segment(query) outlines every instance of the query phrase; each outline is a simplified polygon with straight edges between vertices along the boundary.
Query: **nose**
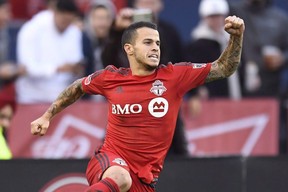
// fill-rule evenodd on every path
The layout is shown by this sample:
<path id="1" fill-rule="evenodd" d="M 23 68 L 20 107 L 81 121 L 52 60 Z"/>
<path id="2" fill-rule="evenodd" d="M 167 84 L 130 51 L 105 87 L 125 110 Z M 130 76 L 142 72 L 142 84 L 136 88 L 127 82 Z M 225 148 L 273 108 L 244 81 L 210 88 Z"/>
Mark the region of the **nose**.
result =
<path id="1" fill-rule="evenodd" d="M 153 45 L 153 49 L 151 50 L 155 51 L 159 51 L 159 45 L 155 43 Z"/>

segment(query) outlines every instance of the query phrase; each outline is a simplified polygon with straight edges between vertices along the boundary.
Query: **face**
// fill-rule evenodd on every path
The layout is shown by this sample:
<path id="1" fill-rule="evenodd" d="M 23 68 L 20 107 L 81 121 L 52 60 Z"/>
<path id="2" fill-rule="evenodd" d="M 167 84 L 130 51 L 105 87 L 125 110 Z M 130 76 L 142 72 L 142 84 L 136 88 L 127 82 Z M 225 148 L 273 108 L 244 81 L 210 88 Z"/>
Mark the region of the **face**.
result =
<path id="1" fill-rule="evenodd" d="M 128 54 L 133 57 L 138 64 L 142 67 L 147 70 L 152 70 L 156 69 L 159 64 L 160 58 L 160 40 L 158 31 L 153 29 L 144 27 L 145 28 L 141 28 L 137 29 L 137 34 L 135 38 L 134 42 L 131 46 L 129 43 L 130 49 L 128 53 Z"/>
<path id="2" fill-rule="evenodd" d="M 0 6 L 0 28 L 5 26 L 10 19 L 11 16 L 10 5 L 7 3 Z"/>
<path id="3" fill-rule="evenodd" d="M 63 12 L 55 11 L 54 18 L 55 24 L 57 28 L 60 33 L 64 32 L 76 19 L 76 15 L 72 13 L 68 12 Z"/>
<path id="4" fill-rule="evenodd" d="M 8 129 L 10 126 L 13 115 L 13 110 L 11 106 L 9 105 L 8 105 L 4 106 L 4 107 L 0 109 L 0 127 L 1 125 L 4 129 Z"/>
<path id="5" fill-rule="evenodd" d="M 205 21 L 212 30 L 217 33 L 223 31 L 223 28 L 225 24 L 225 16 L 223 15 L 210 15 L 212 16 L 208 16 L 204 18 L 205 20 Z"/>
<path id="6" fill-rule="evenodd" d="M 106 8 L 101 8 L 103 7 L 99 8 L 93 9 L 90 15 L 90 19 L 92 27 L 94 31 L 98 38 L 103 38 L 108 36 L 112 23 L 113 19 L 112 16 Z"/>

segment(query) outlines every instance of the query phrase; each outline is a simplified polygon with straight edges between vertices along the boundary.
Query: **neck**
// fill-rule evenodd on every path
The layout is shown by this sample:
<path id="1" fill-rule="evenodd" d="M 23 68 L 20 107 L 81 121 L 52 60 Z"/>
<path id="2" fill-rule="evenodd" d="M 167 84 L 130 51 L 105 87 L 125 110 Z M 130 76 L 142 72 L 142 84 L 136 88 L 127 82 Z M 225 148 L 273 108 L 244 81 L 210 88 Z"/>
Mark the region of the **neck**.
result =
<path id="1" fill-rule="evenodd" d="M 154 68 L 149 68 L 148 64 L 146 68 L 143 64 L 135 63 L 131 63 L 130 61 L 130 66 L 132 73 L 132 75 L 141 76 L 146 76 L 150 75 L 154 73 L 156 69 Z"/>

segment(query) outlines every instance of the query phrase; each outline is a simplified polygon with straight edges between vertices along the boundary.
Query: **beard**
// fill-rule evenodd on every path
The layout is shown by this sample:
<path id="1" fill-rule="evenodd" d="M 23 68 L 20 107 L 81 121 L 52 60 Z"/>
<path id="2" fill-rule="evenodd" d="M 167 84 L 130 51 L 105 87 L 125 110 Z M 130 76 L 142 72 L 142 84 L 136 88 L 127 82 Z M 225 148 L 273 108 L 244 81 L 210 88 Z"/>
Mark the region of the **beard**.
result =
<path id="1" fill-rule="evenodd" d="M 146 64 L 144 64 L 144 68 L 145 67 L 147 71 L 152 71 L 156 69 L 157 69 L 158 66 L 154 66 L 153 64 L 153 66 Z"/>
<path id="2" fill-rule="evenodd" d="M 140 57 L 139 59 L 136 55 L 135 59 L 136 57 L 137 64 L 138 62 L 141 66 L 142 64 L 144 68 L 148 71 L 152 71 L 156 69 L 157 69 L 158 65 L 150 65 L 146 63 L 145 62 L 143 58 L 143 61 Z"/>

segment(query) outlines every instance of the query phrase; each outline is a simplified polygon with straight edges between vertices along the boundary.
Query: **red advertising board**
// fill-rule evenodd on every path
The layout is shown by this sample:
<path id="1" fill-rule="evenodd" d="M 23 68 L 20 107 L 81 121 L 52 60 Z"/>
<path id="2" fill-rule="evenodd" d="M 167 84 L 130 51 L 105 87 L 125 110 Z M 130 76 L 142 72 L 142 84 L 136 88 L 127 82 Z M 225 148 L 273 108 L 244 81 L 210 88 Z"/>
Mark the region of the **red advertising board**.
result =
<path id="1" fill-rule="evenodd" d="M 238 155 L 240 154 L 245 156 L 254 155 L 276 155 L 278 152 L 278 105 L 277 101 L 268 99 L 255 99 L 250 100 L 242 100 L 238 101 L 224 100 L 215 100 L 207 101 L 202 103 L 202 111 L 200 115 L 196 117 L 189 117 L 185 104 L 183 107 L 182 113 L 186 129 L 186 134 L 189 145 L 189 150 L 191 155 L 196 156 Z"/>
<path id="2" fill-rule="evenodd" d="M 190 117 L 187 112 L 187 106 L 184 102 L 181 111 L 183 117 L 190 154 L 194 156 L 245 155 L 243 156 L 258 155 L 277 155 L 278 151 L 278 103 L 274 100 L 246 100 L 236 101 L 224 100 L 206 101 L 202 103 L 202 113 L 196 117 Z M 41 137 L 31 135 L 30 130 L 30 123 L 44 112 L 49 105 L 19 105 L 9 133 L 9 142 L 15 158 L 85 158 L 90 157 L 96 147 L 102 144 L 105 133 L 105 127 L 107 123 L 107 103 L 99 103 L 80 101 L 66 108 L 54 118 L 46 135 Z"/>
<path id="3" fill-rule="evenodd" d="M 18 105 L 17 112 L 13 120 L 11 129 L 9 133 L 9 139 L 14 157 L 29 158 L 29 157 L 38 158 L 82 158 L 89 157 L 97 146 L 101 145 L 104 136 L 107 116 L 107 103 L 99 103 L 87 102 L 81 101 L 83 102 L 78 102 L 70 106 L 56 116 L 51 123 L 46 135 L 41 137 L 32 135 L 30 131 L 30 123 L 41 115 L 47 109 L 49 105 Z"/>

